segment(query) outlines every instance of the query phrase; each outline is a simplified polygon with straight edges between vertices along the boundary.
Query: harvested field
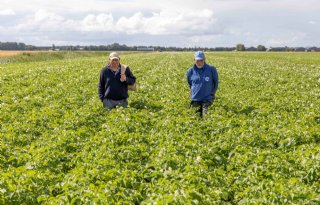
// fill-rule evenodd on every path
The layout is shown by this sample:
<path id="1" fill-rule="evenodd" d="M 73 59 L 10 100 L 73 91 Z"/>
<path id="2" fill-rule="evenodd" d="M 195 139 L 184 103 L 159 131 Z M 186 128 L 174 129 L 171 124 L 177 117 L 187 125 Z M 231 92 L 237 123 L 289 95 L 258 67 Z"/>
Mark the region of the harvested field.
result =
<path id="1" fill-rule="evenodd" d="M 28 53 L 41 52 L 39 51 L 14 51 L 0 50 L 0 58 L 5 57 L 9 57 L 17 55 L 23 53 Z"/>

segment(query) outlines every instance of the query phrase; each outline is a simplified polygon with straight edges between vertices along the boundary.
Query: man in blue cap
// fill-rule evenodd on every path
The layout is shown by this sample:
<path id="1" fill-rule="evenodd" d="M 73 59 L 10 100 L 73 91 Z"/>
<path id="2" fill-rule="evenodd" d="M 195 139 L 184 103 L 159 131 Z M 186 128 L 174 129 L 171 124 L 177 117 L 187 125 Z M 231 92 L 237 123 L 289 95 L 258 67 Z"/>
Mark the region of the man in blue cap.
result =
<path id="1" fill-rule="evenodd" d="M 214 100 L 216 92 L 218 88 L 218 75 L 217 71 L 215 67 L 205 63 L 205 56 L 203 51 L 197 51 L 194 55 L 194 64 L 187 72 L 187 79 L 191 92 L 191 106 L 200 108 L 196 111 L 200 113 L 200 117 L 203 117 L 207 111 L 209 106 L 211 106 Z"/>

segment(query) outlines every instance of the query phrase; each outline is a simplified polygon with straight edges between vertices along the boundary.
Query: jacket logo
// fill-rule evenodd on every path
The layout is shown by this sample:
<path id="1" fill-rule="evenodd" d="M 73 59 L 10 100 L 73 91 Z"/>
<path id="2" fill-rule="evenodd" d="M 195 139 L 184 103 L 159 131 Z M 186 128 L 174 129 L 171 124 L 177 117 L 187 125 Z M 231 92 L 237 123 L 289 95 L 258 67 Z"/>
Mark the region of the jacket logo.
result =
<path id="1" fill-rule="evenodd" d="M 209 82 L 207 81 L 209 81 L 209 77 L 205 77 L 205 81 Z"/>

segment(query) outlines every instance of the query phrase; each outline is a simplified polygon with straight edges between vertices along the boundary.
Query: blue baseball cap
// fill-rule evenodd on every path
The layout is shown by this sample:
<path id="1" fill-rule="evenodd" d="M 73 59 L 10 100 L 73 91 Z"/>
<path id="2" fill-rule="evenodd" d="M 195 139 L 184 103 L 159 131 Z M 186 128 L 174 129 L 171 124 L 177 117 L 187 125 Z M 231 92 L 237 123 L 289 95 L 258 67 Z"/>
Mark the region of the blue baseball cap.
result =
<path id="1" fill-rule="evenodd" d="M 204 60 L 205 58 L 204 52 L 202 51 L 197 51 L 196 53 L 195 51 L 194 58 L 196 60 Z"/>

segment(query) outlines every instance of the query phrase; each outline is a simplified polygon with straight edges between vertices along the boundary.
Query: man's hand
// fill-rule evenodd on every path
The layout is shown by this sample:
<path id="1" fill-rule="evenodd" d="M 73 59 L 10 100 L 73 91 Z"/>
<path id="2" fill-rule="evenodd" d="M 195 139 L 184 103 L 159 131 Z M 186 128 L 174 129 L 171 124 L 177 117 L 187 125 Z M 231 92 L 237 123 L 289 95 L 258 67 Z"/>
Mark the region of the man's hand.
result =
<path id="1" fill-rule="evenodd" d="M 120 80 L 121 82 L 125 82 L 126 80 L 126 76 L 125 74 L 127 67 L 128 69 L 128 65 L 122 64 L 121 65 L 121 76 Z"/>
<path id="2" fill-rule="evenodd" d="M 121 74 L 120 82 L 121 81 L 122 82 L 126 81 L 126 75 L 125 74 Z"/>

